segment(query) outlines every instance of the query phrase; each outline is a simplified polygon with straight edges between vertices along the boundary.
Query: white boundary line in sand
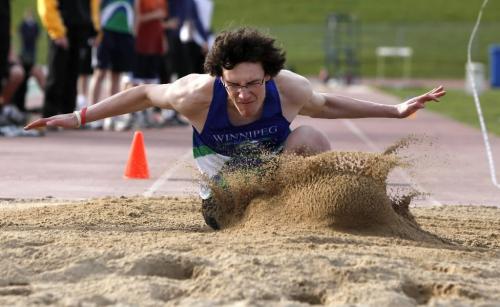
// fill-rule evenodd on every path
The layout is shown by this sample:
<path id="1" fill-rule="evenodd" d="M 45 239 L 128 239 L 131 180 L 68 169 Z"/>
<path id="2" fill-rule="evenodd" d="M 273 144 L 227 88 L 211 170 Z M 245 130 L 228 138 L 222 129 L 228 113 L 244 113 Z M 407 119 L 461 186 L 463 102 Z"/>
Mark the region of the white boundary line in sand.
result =
<path id="1" fill-rule="evenodd" d="M 151 197 L 165 182 L 169 180 L 172 175 L 182 166 L 182 162 L 186 161 L 192 154 L 192 150 L 190 149 L 185 153 L 180 157 L 180 158 L 175 161 L 173 166 L 169 168 L 167 168 L 159 178 L 152 184 L 150 188 L 145 191 L 142 195 L 145 197 Z"/>
<path id="2" fill-rule="evenodd" d="M 345 126 L 355 135 L 367 145 L 372 151 L 380 152 L 381 150 L 361 129 L 350 120 L 346 119 L 341 120 Z M 402 170 L 397 170 L 399 174 L 419 191 L 423 192 L 425 194 L 429 195 L 429 193 L 424 189 L 416 182 L 412 179 L 410 177 L 407 173 Z M 428 195 L 428 199 L 431 203 L 431 206 L 443 206 L 443 204 L 432 197 Z"/>

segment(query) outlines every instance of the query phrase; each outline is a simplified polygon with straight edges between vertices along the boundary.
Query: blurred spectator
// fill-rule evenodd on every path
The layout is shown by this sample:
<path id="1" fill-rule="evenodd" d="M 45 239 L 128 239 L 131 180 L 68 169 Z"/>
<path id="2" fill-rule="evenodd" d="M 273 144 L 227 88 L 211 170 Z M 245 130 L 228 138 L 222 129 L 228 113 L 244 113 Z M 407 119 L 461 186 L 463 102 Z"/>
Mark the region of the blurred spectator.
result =
<path id="1" fill-rule="evenodd" d="M 2 91 L 5 80 L 8 76 L 8 58 L 10 47 L 10 0 L 0 0 L 0 92 Z M 1 109 L 1 103 L 0 106 Z"/>
<path id="2" fill-rule="evenodd" d="M 115 94 L 121 90 L 120 85 L 122 74 L 131 72 L 134 55 L 134 39 L 133 35 L 134 27 L 134 0 L 102 0 L 99 7 L 100 27 L 100 31 L 96 41 L 97 49 L 96 55 L 97 61 L 90 87 L 90 104 L 96 104 L 102 97 L 102 89 L 105 78 L 110 77 L 109 91 L 104 96 L 106 97 Z M 108 129 L 115 128 L 121 131 L 124 127 L 119 127 L 119 121 L 114 122 L 111 118 L 106 120 Z M 103 128 L 103 121 L 97 121 L 91 124 L 91 128 L 98 129 Z"/>
<path id="3" fill-rule="evenodd" d="M 167 52 L 164 55 L 163 60 L 163 64 L 160 68 L 160 83 L 171 83 L 181 76 L 187 75 L 188 70 L 186 67 L 187 58 L 182 49 L 182 44 L 179 37 L 180 19 L 182 0 L 167 0 L 168 10 L 168 16 L 163 25 L 168 46 Z M 179 119 L 177 112 L 173 110 L 161 110 L 161 120 L 163 125 L 170 125 L 185 124 L 185 122 Z"/>
<path id="4" fill-rule="evenodd" d="M 80 49 L 79 56 L 79 70 L 78 68 L 79 75 L 77 83 L 77 109 L 81 109 L 88 105 L 89 97 L 89 87 L 90 79 L 93 73 L 92 62 L 92 51 L 96 37 L 96 29 L 93 27 L 91 27 L 88 32 L 88 37 L 84 42 Z"/>
<path id="5" fill-rule="evenodd" d="M 11 103 L 12 97 L 16 90 L 22 82 L 24 77 L 24 71 L 22 67 L 18 62 L 16 58 L 14 53 L 11 48 L 8 59 L 7 68 L 7 77 L 5 78 L 4 85 L 0 94 L 0 105 L 2 105 L 2 114 L 0 122 L 0 125 L 14 125 L 19 126 L 25 124 L 26 118 L 24 114 L 18 110 L 16 106 Z"/>
<path id="6" fill-rule="evenodd" d="M 160 82 L 160 72 L 163 61 L 163 57 L 167 49 L 167 43 L 164 36 L 163 21 L 167 15 L 167 9 L 165 0 L 139 0 L 135 2 L 135 53 L 135 58 L 132 76 L 132 85 L 147 84 L 156 84 Z M 135 114 L 135 124 L 140 127 L 149 127 L 156 124 L 156 116 L 153 109 L 149 109 Z"/>
<path id="7" fill-rule="evenodd" d="M 10 40 L 10 0 L 0 0 L 0 136 L 5 134 L 4 129 L 10 125 L 16 120 L 15 115 L 17 114 L 12 114 L 12 107 L 7 104 L 11 97 L 8 97 L 13 78 L 11 78 L 11 71 L 15 74 L 15 69 L 11 70 L 12 66 L 9 64 Z"/>
<path id="8" fill-rule="evenodd" d="M 167 28 L 167 36 L 169 41 L 170 53 L 169 57 L 172 69 L 177 75 L 177 79 L 194 72 L 200 71 L 199 63 L 201 59 L 197 56 L 192 56 L 198 52 L 193 52 L 192 48 L 196 48 L 194 41 L 194 36 L 201 37 L 203 41 L 202 45 L 207 45 L 208 41 L 208 34 L 201 21 L 198 14 L 197 4 L 192 0 L 169 0 L 169 20 L 171 20 L 171 27 Z"/>
<path id="9" fill-rule="evenodd" d="M 36 61 L 36 46 L 40 31 L 38 24 L 34 18 L 33 13 L 31 7 L 25 10 L 23 19 L 22 20 L 18 27 L 18 33 L 20 38 L 21 44 L 20 58 L 22 63 L 33 65 Z"/>
<path id="10" fill-rule="evenodd" d="M 140 0 L 135 2 L 135 11 L 136 15 L 135 22 L 135 61 L 133 71 L 133 78 L 132 82 L 136 84 L 159 83 L 159 68 L 162 62 L 162 58 L 166 50 L 166 43 L 163 32 L 163 21 L 167 15 L 165 0 Z"/>
<path id="11" fill-rule="evenodd" d="M 24 124 L 25 118 L 23 114 L 17 110 L 15 106 L 10 103 L 11 97 L 13 93 L 23 78 L 24 74 L 22 67 L 15 62 L 15 55 L 12 51 L 11 47 L 10 32 L 10 0 L 0 0 L 0 136 L 14 137 L 15 136 L 42 136 L 41 132 L 36 130 L 32 131 L 25 131 L 20 124 Z"/>
<path id="12" fill-rule="evenodd" d="M 213 3 L 209 0 L 186 0 L 184 3 L 184 8 L 185 12 L 184 16 L 184 20 L 179 32 L 180 39 L 183 44 L 183 49 L 188 59 L 188 73 L 203 73 L 203 67 L 205 56 L 208 50 L 208 43 L 209 33 L 211 26 L 211 21 L 213 9 Z"/>
<path id="13" fill-rule="evenodd" d="M 38 10 L 42 23 L 46 29 L 50 38 L 48 54 L 48 73 L 45 91 L 43 111 L 43 116 L 50 116 L 62 113 L 74 112 L 75 111 L 77 91 L 77 82 L 79 71 L 80 51 L 88 39 L 90 30 L 97 23 L 98 0 L 37 0 Z"/>
<path id="14" fill-rule="evenodd" d="M 172 74 L 176 73 L 175 64 L 172 59 L 175 51 L 179 49 L 180 41 L 177 45 L 174 39 L 176 36 L 175 30 L 179 28 L 179 20 L 176 9 L 175 4 L 177 0 L 165 0 L 167 4 L 167 10 L 168 14 L 163 23 L 164 32 L 168 48 L 164 54 L 163 63 L 160 68 L 160 83 L 164 84 L 172 82 Z M 178 35 L 177 38 L 178 41 Z"/>
<path id="15" fill-rule="evenodd" d="M 214 42 L 214 36 L 212 32 L 212 20 L 214 8 L 213 0 L 193 0 L 195 1 L 200 22 L 206 35 L 200 34 L 197 30 L 194 35 L 194 41 L 200 45 L 200 46 L 204 46 L 210 49 Z M 205 50 L 205 56 L 208 51 L 209 50 Z"/>
<path id="16" fill-rule="evenodd" d="M 161 83 L 169 83 L 175 81 L 176 78 L 181 78 L 191 73 L 196 72 L 202 73 L 204 58 L 197 46 L 193 41 L 195 34 L 199 38 L 201 37 L 204 42 L 208 42 L 207 32 L 204 27 L 199 17 L 198 10 L 196 4 L 193 0 L 168 0 L 168 6 L 169 14 L 164 26 L 169 48 L 165 56 L 164 72 L 161 76 Z M 188 124 L 184 120 L 180 119 L 178 113 L 172 110 L 162 110 L 163 116 L 167 125 L 184 125 Z M 185 37 L 189 42 L 186 46 L 181 40 L 181 29 L 183 29 Z M 203 9 L 208 9 L 210 17 L 213 6 L 210 8 L 203 6 Z"/>
<path id="17" fill-rule="evenodd" d="M 12 101 L 21 112 L 26 112 L 25 99 L 27 92 L 29 78 L 33 76 L 42 90 L 45 88 L 45 75 L 42 69 L 39 65 L 36 65 L 36 59 L 37 43 L 40 32 L 39 26 L 35 19 L 34 20 L 32 9 L 29 8 L 25 10 L 24 17 L 18 27 L 18 32 L 20 40 L 21 46 L 19 54 L 19 60 L 24 72 L 24 77 L 21 84 L 17 89 L 12 99 Z"/>
<path id="18" fill-rule="evenodd" d="M 29 131 L 24 131 L 23 126 L 27 119 L 24 113 L 18 110 L 16 106 L 10 102 L 13 94 L 22 82 L 24 77 L 24 71 L 21 65 L 18 63 L 14 53 L 11 48 L 7 66 L 7 77 L 5 81 L 5 85 L 0 93 L 0 105 L 1 109 L 0 118 L 0 136 L 12 137 L 23 136 L 43 136 L 42 132 L 37 130 Z"/>

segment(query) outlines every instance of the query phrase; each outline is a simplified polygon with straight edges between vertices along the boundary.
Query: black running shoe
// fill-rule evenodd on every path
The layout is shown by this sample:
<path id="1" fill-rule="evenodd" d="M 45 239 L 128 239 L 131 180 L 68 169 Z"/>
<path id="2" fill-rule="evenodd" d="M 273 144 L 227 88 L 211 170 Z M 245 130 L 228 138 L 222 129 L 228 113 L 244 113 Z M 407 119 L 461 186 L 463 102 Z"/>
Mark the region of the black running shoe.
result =
<path id="1" fill-rule="evenodd" d="M 212 229 L 216 230 L 220 230 L 220 227 L 218 223 L 216 218 L 218 209 L 216 204 L 212 197 L 211 197 L 207 199 L 202 199 L 202 214 L 207 225 L 211 227 Z"/>

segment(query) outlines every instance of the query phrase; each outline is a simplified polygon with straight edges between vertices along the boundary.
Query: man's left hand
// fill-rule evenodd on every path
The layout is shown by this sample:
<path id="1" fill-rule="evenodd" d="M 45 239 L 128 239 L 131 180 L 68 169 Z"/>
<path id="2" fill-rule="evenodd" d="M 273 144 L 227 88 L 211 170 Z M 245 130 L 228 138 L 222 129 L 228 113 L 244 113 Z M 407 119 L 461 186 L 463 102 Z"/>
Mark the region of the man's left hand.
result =
<path id="1" fill-rule="evenodd" d="M 405 118 L 409 116 L 419 110 L 425 108 L 425 104 L 429 101 L 434 101 L 439 102 L 439 98 L 445 95 L 446 93 L 443 86 L 440 86 L 422 95 L 415 97 L 397 105 L 398 117 L 401 118 Z"/>

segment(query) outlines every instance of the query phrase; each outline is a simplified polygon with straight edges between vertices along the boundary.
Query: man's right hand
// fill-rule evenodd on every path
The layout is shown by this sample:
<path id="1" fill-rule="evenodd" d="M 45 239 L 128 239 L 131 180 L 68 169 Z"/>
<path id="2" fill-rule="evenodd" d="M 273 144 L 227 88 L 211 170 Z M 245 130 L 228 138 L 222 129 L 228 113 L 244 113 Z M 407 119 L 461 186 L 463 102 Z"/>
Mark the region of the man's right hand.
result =
<path id="1" fill-rule="evenodd" d="M 78 120 L 73 112 L 72 113 L 64 114 L 54 116 L 47 118 L 41 118 L 30 123 L 23 128 L 26 130 L 34 129 L 36 128 L 40 128 L 48 126 L 53 127 L 74 128 L 78 128 Z"/>

